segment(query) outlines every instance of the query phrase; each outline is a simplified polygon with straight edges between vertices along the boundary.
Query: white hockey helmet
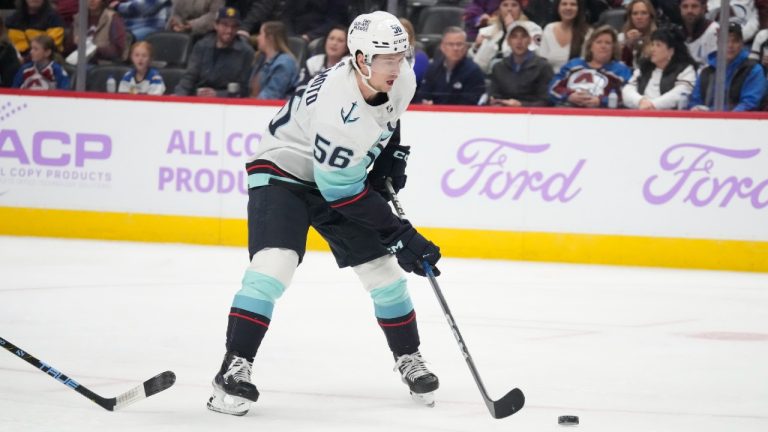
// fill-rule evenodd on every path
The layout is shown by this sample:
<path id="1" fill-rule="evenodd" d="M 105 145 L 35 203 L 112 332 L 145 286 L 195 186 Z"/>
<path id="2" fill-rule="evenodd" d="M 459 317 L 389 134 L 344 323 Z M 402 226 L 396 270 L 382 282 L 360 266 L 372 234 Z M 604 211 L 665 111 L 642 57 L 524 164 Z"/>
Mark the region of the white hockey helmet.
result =
<path id="1" fill-rule="evenodd" d="M 383 11 L 377 11 L 367 14 L 362 14 L 355 18 L 348 30 L 348 49 L 353 58 L 353 64 L 356 70 L 362 74 L 357 65 L 355 58 L 358 51 L 363 54 L 365 64 L 370 66 L 375 55 L 382 54 L 410 53 L 409 35 L 400 22 L 394 15 Z M 370 75 L 365 78 L 370 79 Z"/>

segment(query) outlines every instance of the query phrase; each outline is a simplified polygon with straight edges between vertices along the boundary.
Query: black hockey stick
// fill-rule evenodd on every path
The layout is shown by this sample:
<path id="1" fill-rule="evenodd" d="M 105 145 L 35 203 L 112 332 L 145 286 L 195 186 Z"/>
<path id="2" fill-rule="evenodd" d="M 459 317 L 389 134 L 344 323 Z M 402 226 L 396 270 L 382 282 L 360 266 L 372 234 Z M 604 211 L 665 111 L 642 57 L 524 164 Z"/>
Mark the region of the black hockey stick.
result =
<path id="1" fill-rule="evenodd" d="M 56 369 L 23 350 L 14 345 L 0 336 L 0 345 L 9 351 L 58 381 L 96 403 L 105 409 L 111 411 L 121 409 L 142 399 L 149 397 L 170 387 L 175 383 L 176 377 L 172 371 L 167 371 L 160 374 L 147 380 L 142 384 L 116 397 L 110 398 L 105 398 L 98 395 Z"/>
<path id="2" fill-rule="evenodd" d="M 505 418 L 519 411 L 524 405 L 525 401 L 525 397 L 521 389 L 515 388 L 509 392 L 500 399 L 495 401 L 490 398 L 481 379 L 466 345 L 435 277 L 431 265 L 427 262 L 422 260 L 421 264 L 438 299 L 439 303 L 474 379 L 481 393 L 487 407 L 492 416 L 497 419 Z M 398 215 L 401 219 L 405 219 L 405 213 L 393 188 L 390 179 L 386 179 L 386 186 Z"/>

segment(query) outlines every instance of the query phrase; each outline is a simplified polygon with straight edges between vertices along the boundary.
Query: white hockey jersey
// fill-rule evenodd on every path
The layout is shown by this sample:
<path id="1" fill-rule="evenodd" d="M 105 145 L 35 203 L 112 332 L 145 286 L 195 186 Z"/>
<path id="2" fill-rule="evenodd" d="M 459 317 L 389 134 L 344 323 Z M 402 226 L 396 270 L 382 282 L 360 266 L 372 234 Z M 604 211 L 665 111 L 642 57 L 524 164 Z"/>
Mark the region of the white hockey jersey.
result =
<path id="1" fill-rule="evenodd" d="M 332 203 L 362 194 L 364 187 L 368 168 L 386 145 L 393 133 L 398 120 L 412 99 L 416 86 L 415 76 L 409 64 L 404 62 L 386 101 L 374 107 L 365 101 L 356 81 L 356 73 L 349 58 L 312 78 L 302 95 L 297 95 L 284 105 L 270 123 L 247 166 L 249 188 L 278 183 L 294 183 L 319 189 L 325 200 Z"/>

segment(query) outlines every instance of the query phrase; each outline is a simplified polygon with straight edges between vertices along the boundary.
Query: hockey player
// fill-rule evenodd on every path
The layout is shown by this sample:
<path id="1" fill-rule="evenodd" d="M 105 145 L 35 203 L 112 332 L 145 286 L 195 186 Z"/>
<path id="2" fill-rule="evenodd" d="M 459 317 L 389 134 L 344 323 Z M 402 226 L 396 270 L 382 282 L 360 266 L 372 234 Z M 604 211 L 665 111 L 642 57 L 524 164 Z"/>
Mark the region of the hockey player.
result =
<path id="1" fill-rule="evenodd" d="M 439 386 L 438 378 L 427 369 L 419 351 L 420 343 L 415 314 L 401 269 L 424 276 L 421 260 L 434 266 L 440 258 L 439 248 L 416 231 L 409 222 L 395 217 L 386 200 L 385 178 L 391 178 L 396 191 L 405 186 L 405 169 L 409 148 L 399 144 L 399 119 L 413 97 L 416 86 L 414 73 L 409 63 L 408 35 L 393 15 L 378 11 L 358 16 L 348 28 L 348 44 L 351 56 L 313 78 L 304 91 L 288 101 L 271 121 L 255 153 L 246 165 L 249 188 L 248 217 L 250 263 L 229 312 L 224 361 L 213 382 L 213 393 L 207 405 L 210 410 L 243 416 L 260 395 L 251 380 L 252 362 L 270 323 L 274 304 L 289 285 L 295 270 L 303 259 L 309 226 L 313 226 L 329 244 L 339 267 L 352 267 L 373 300 L 374 312 L 395 359 L 395 366 L 414 398 L 428 405 L 434 404 L 433 393 Z"/>

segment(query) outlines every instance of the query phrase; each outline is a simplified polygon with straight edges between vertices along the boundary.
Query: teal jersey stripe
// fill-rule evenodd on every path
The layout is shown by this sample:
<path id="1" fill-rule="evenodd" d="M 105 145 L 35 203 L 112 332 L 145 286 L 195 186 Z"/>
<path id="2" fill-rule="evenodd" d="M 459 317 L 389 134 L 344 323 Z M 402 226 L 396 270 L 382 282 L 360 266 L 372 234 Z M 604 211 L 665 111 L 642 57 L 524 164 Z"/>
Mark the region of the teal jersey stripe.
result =
<path id="1" fill-rule="evenodd" d="M 366 167 L 370 161 L 370 157 L 366 155 L 357 165 L 331 171 L 326 171 L 315 165 L 314 174 L 315 180 L 321 193 L 327 202 L 331 202 L 354 196 L 363 191 L 367 174 Z"/>

